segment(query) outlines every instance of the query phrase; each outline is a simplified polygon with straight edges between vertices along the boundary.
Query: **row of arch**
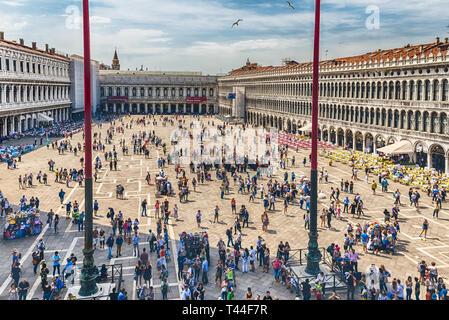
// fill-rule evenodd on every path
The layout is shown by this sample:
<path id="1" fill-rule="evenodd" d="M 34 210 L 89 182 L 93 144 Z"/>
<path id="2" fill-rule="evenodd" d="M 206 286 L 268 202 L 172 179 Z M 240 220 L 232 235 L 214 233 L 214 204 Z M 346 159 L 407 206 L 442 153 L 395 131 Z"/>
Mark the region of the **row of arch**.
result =
<path id="1" fill-rule="evenodd" d="M 335 82 L 321 83 L 319 86 L 319 96 L 324 97 L 350 98 L 361 99 L 407 100 L 440 101 L 448 101 L 449 93 L 449 83 L 448 79 L 426 79 L 428 80 L 379 81 L 357 82 Z M 312 96 L 312 84 L 307 82 L 293 82 L 291 83 L 264 83 L 253 86 L 247 86 L 247 94 L 261 94 L 291 96 Z"/>
<path id="2" fill-rule="evenodd" d="M 43 101 L 54 100 L 69 99 L 70 95 L 70 86 L 62 85 L 26 85 L 4 84 L 0 84 L 0 103 L 34 102 Z"/>
<path id="3" fill-rule="evenodd" d="M 441 112 L 421 110 L 401 110 L 397 108 L 355 106 L 335 104 L 319 104 L 319 118 L 342 121 L 399 129 L 441 134 L 449 134 L 448 112 Z M 263 99 L 248 99 L 247 103 L 254 108 L 276 112 L 310 116 L 312 105 L 310 102 Z"/>
<path id="4" fill-rule="evenodd" d="M 376 134 L 343 127 L 323 125 L 319 125 L 318 134 L 320 140 L 332 143 L 341 147 L 346 146 L 350 149 L 372 153 L 383 147 L 403 140 L 407 140 L 413 145 L 414 155 L 412 160 L 422 167 L 430 166 L 438 170 L 449 172 L 449 148 L 446 149 L 438 143 L 428 144 L 420 140 L 404 139 L 394 136 L 387 136 L 380 133 Z M 258 126 L 277 128 L 277 130 L 295 134 L 306 134 L 301 129 L 308 125 L 308 120 L 295 119 L 271 114 L 252 112 L 247 112 L 247 119 L 248 123 Z"/>
<path id="5" fill-rule="evenodd" d="M 182 113 L 193 114 L 215 114 L 215 108 L 214 104 L 172 104 L 164 103 L 160 104 L 144 103 L 136 104 L 138 103 L 110 103 L 103 105 L 102 112 L 113 113 L 121 113 L 144 114 L 148 113 L 157 114 Z"/>

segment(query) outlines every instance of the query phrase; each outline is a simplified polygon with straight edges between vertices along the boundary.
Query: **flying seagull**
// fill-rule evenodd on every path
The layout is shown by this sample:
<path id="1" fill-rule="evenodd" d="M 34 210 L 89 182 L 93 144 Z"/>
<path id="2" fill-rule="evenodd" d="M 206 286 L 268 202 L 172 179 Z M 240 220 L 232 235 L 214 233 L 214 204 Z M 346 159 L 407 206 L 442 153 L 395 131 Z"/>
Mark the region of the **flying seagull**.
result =
<path id="1" fill-rule="evenodd" d="M 295 7 L 288 1 L 286 1 L 289 7 L 293 9 L 295 9 Z"/>
<path id="2" fill-rule="evenodd" d="M 240 21 L 243 21 L 243 19 L 238 19 L 237 21 L 232 24 L 232 27 L 236 26 L 234 25 L 238 26 Z"/>

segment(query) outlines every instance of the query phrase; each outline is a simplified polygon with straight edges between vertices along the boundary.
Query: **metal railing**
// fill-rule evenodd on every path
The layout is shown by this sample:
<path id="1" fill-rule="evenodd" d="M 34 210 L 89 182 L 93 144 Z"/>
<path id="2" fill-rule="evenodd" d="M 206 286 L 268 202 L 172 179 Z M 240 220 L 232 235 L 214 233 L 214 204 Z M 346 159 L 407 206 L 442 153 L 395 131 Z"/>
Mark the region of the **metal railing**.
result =
<path id="1" fill-rule="evenodd" d="M 317 249 L 321 252 L 321 258 L 320 262 L 328 266 L 331 270 L 332 274 L 325 275 L 324 279 L 327 285 L 327 289 L 329 289 L 335 292 L 340 289 L 346 289 L 346 282 L 343 270 L 341 266 L 333 263 L 332 257 L 323 246 Z M 290 270 L 294 275 L 298 284 L 308 279 L 312 287 L 316 286 L 315 285 L 316 276 L 311 275 L 309 276 L 298 276 L 291 267 L 297 266 L 301 266 L 307 263 L 307 257 L 308 249 L 291 249 L 289 257 L 287 264 Z M 329 287 L 329 283 L 333 284 Z"/>
<path id="2" fill-rule="evenodd" d="M 293 249 L 289 250 L 289 255 L 288 264 L 289 266 L 302 265 L 307 261 L 306 258 L 308 250 L 309 249 Z M 325 260 L 326 249 L 322 247 L 317 249 L 321 251 L 321 261 L 319 262 L 325 262 L 324 258 Z"/>
<path id="3" fill-rule="evenodd" d="M 122 264 L 113 264 L 115 265 L 110 265 L 106 266 L 108 277 L 107 275 L 106 281 L 110 281 L 111 283 L 115 283 L 116 292 L 118 293 L 120 292 L 123 280 L 123 269 Z M 78 300 L 101 300 L 101 298 L 109 298 L 109 296 L 107 295 L 103 295 L 99 296 L 84 298 L 78 298 Z M 63 288 L 67 288 L 67 280 L 65 274 L 66 270 L 65 269 L 62 273 L 62 280 L 64 285 Z M 69 277 L 73 282 L 76 270 L 74 267 L 74 274 L 70 277 Z M 105 281 L 99 280 L 100 283 Z"/>

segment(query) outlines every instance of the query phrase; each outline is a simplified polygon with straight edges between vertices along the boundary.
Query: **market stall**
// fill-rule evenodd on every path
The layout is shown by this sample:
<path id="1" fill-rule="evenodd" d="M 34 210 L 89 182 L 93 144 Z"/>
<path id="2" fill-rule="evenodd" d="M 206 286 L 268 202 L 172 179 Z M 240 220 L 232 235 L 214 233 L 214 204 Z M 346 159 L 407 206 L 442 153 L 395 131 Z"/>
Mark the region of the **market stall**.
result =
<path id="1" fill-rule="evenodd" d="M 34 208 L 27 207 L 23 210 L 20 210 L 7 215 L 5 222 L 3 235 L 3 239 L 7 240 L 25 237 L 27 236 L 36 235 L 40 233 L 42 228 L 42 224 L 40 218 L 39 210 Z"/>

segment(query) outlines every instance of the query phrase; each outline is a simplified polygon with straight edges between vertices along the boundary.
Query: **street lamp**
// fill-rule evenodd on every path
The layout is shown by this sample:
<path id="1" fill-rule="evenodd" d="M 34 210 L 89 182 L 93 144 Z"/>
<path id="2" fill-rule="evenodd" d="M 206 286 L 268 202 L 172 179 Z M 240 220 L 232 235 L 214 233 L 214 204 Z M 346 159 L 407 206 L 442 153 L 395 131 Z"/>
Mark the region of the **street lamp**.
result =
<path id="1" fill-rule="evenodd" d="M 317 275 L 320 271 L 319 264 L 321 260 L 321 254 L 318 248 L 317 215 L 317 163 L 318 119 L 318 98 L 319 56 L 319 43 L 320 21 L 320 0 L 315 0 L 315 26 L 314 47 L 313 70 L 312 103 L 312 141 L 311 148 L 311 177 L 310 220 L 309 241 L 308 245 L 307 264 L 305 271 L 310 274 Z"/>
<path id="2" fill-rule="evenodd" d="M 95 265 L 93 256 L 94 250 L 92 243 L 93 235 L 93 219 L 92 212 L 93 207 L 92 180 L 92 127 L 91 104 L 91 70 L 90 47 L 89 14 L 89 5 L 88 0 L 83 0 L 83 18 L 84 40 L 84 78 L 85 108 L 84 112 L 85 120 L 85 159 L 84 163 L 85 167 L 85 230 L 83 256 L 84 255 L 82 271 L 80 279 L 81 287 L 79 293 L 80 296 L 89 296 L 94 294 L 99 290 L 96 283 L 97 269 Z"/>

